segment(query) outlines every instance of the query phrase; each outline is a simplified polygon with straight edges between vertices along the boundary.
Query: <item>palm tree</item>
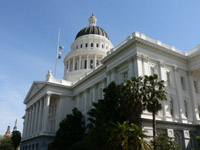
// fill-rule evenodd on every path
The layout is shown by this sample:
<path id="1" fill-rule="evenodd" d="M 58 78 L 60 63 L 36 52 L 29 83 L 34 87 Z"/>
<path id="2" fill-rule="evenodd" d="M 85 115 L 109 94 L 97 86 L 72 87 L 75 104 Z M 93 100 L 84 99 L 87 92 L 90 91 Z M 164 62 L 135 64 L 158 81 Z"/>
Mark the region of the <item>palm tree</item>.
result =
<path id="1" fill-rule="evenodd" d="M 153 76 L 144 76 L 143 84 L 144 84 L 143 88 L 144 92 L 142 93 L 145 93 L 143 99 L 144 102 L 148 111 L 152 113 L 152 117 L 153 119 L 152 123 L 153 129 L 153 137 L 154 141 L 153 146 L 154 144 L 154 150 L 156 150 L 156 143 L 155 139 L 156 135 L 156 121 L 155 117 L 158 111 L 162 109 L 162 105 L 161 105 L 160 101 L 167 100 L 166 95 L 167 94 L 165 90 L 164 81 L 158 81 L 158 77 L 155 73 Z"/>
<path id="2" fill-rule="evenodd" d="M 121 124 L 119 123 L 115 124 L 113 123 L 112 133 L 110 138 L 109 141 L 111 149 L 113 148 L 114 149 L 131 150 L 148 150 L 151 148 L 150 144 L 146 141 L 143 139 L 147 137 L 143 130 L 138 126 L 133 123 L 132 123 L 125 122 Z"/>
<path id="3" fill-rule="evenodd" d="M 141 100 L 143 95 L 142 92 L 141 88 L 142 86 L 142 77 L 132 77 L 132 78 L 128 80 L 120 85 L 120 93 L 119 91 L 120 96 L 120 100 L 121 114 L 123 119 L 131 123 L 135 123 L 136 125 L 141 126 L 141 116 L 143 109 L 144 111 L 143 103 Z"/>

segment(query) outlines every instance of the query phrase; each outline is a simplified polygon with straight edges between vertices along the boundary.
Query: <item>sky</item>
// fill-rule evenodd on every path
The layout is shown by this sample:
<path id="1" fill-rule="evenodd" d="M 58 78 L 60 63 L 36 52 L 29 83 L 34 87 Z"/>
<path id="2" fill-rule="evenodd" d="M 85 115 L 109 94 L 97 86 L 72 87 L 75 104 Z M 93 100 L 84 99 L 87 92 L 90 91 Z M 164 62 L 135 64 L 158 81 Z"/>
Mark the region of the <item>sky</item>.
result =
<path id="1" fill-rule="evenodd" d="M 97 19 L 97 25 L 103 28 L 107 33 L 114 46 L 116 46 L 135 31 L 142 33 L 151 38 L 162 41 L 163 43 L 174 46 L 178 49 L 185 51 L 191 49 L 200 44 L 200 0 L 122 0 L 36 0 L 1 0 L 0 7 L 0 134 L 4 135 L 8 125 L 13 129 L 15 121 L 18 118 L 18 130 L 22 132 L 23 124 L 22 116 L 25 114 L 25 105 L 23 102 L 34 80 L 35 81 L 44 81 L 48 70 L 54 71 L 59 26 L 61 28 L 60 45 L 66 46 L 62 53 L 62 59 L 58 61 L 57 78 L 63 78 L 64 72 L 63 58 L 70 50 L 71 45 L 75 38 L 77 33 L 83 28 L 88 25 L 88 19 L 93 12 Z"/>

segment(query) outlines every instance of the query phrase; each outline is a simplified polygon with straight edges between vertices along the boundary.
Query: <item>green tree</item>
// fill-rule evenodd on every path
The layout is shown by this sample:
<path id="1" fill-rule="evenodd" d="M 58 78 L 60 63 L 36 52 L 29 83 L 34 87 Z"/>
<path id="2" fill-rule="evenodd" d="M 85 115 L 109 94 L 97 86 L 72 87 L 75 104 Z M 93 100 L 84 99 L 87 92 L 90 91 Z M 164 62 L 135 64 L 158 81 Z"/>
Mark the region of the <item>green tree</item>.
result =
<path id="1" fill-rule="evenodd" d="M 168 137 L 167 134 L 159 134 L 155 139 L 157 146 L 157 150 L 180 150 L 180 146 L 173 140 Z M 154 143 L 152 140 L 152 144 Z"/>
<path id="2" fill-rule="evenodd" d="M 12 134 L 11 138 L 12 144 L 15 150 L 16 150 L 19 145 L 20 145 L 21 139 L 21 132 L 17 131 L 13 131 Z"/>
<path id="3" fill-rule="evenodd" d="M 13 148 L 12 142 L 10 138 L 11 137 L 4 136 L 4 137 L 0 139 L 0 150 L 13 150 L 14 146 Z"/>
<path id="4" fill-rule="evenodd" d="M 156 135 L 156 121 L 155 117 L 158 111 L 162 109 L 162 105 L 161 105 L 160 101 L 167 100 L 166 95 L 167 94 L 166 91 L 163 79 L 162 81 L 158 81 L 158 77 L 155 73 L 153 76 L 144 76 L 143 85 L 143 92 L 144 94 L 143 101 L 145 104 L 148 111 L 152 113 L 152 117 L 153 119 L 152 123 L 153 129 L 153 139 L 155 139 Z M 156 140 L 154 140 L 154 149 L 156 150 Z"/>
<path id="5" fill-rule="evenodd" d="M 118 93 L 119 87 L 113 82 L 111 82 L 108 86 L 108 87 L 103 90 L 104 94 L 104 99 L 98 100 L 98 102 L 97 103 L 93 103 L 93 108 L 88 112 L 89 118 L 87 119 L 91 122 L 88 125 L 88 130 L 89 128 L 88 135 L 88 140 L 90 147 L 90 149 L 94 149 L 99 150 L 106 149 L 106 145 L 111 133 L 110 129 L 112 125 L 111 126 L 111 122 L 120 122 L 121 120 L 119 116 L 120 116 L 119 101 L 119 91 Z"/>
<path id="6" fill-rule="evenodd" d="M 196 139 L 197 140 L 198 150 L 200 150 L 200 136 L 197 136 Z"/>
<path id="7" fill-rule="evenodd" d="M 55 139 L 53 143 L 54 147 L 55 147 L 59 150 L 67 150 L 71 148 L 69 147 L 76 143 L 80 141 L 82 141 L 81 140 L 85 133 L 85 124 L 83 116 L 81 112 L 76 109 L 78 108 L 74 108 L 72 111 L 72 114 L 67 115 L 65 119 L 59 124 L 59 128 L 57 132 L 56 133 Z"/>
<path id="8" fill-rule="evenodd" d="M 147 136 L 144 132 L 141 127 L 138 126 L 133 123 L 123 122 L 125 123 L 119 124 L 121 123 L 113 124 L 114 126 L 112 129 L 112 133 L 110 138 L 109 140 L 111 149 L 118 150 L 148 150 L 151 148 L 150 144 L 146 141 L 143 139 L 147 137 Z"/>
<path id="9" fill-rule="evenodd" d="M 131 123 L 135 123 L 137 125 L 141 126 L 141 115 L 143 111 L 145 108 L 142 100 L 143 96 L 143 89 L 142 91 L 143 84 L 142 86 L 143 82 L 142 83 L 143 78 L 141 77 L 133 77 L 130 79 L 126 80 L 126 82 L 125 82 L 120 85 L 120 93 L 119 91 L 120 96 L 120 100 L 121 114 L 123 119 Z"/>

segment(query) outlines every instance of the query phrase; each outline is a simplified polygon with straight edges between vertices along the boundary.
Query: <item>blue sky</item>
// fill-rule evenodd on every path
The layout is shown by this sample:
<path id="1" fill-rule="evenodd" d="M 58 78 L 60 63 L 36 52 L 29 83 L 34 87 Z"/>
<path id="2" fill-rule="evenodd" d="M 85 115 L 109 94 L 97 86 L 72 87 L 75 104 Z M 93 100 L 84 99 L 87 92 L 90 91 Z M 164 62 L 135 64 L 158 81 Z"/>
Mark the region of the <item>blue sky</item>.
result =
<path id="1" fill-rule="evenodd" d="M 103 28 L 109 36 L 111 41 L 115 46 L 124 40 L 129 35 L 136 31 L 138 31 L 154 39 L 159 40 L 169 45 L 172 45 L 183 51 L 191 49 L 200 43 L 200 8 L 200 1 L 196 0 L 189 1 L 185 0 L 122 0 L 124 1 L 109 0 L 62 0 L 1 0 L 0 7 L 0 134 L 4 134 L 9 124 L 12 130 L 16 117 L 18 120 L 18 129 L 22 132 L 23 122 L 22 117 L 25 111 L 25 107 L 23 101 L 31 85 L 34 80 L 44 80 L 48 69 L 54 70 L 57 41 L 58 28 L 61 27 L 61 37 L 60 44 L 65 46 L 62 55 L 62 59 L 58 63 L 57 77 L 62 79 L 64 70 L 63 63 L 63 58 L 70 50 L 70 46 L 79 30 L 88 25 L 88 19 L 93 11 L 98 20 L 97 25 Z"/>

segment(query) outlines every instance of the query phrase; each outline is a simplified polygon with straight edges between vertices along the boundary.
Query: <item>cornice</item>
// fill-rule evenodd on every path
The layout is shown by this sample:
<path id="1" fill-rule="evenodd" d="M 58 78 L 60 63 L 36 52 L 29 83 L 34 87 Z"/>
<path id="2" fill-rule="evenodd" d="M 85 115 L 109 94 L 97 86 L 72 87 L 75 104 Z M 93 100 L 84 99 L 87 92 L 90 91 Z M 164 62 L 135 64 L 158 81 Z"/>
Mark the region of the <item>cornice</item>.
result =
<path id="1" fill-rule="evenodd" d="M 73 88 L 71 86 L 67 86 L 55 83 L 48 82 L 44 81 L 34 81 L 29 92 L 26 97 L 24 101 L 24 105 L 25 104 L 32 99 L 45 88 L 48 86 L 57 87 L 62 88 L 69 89 Z M 45 84 L 32 95 L 33 96 L 27 97 L 31 91 L 33 87 L 34 84 L 38 84 L 36 83 L 41 83 Z M 54 94 L 51 92 L 47 92 L 49 93 L 45 93 L 48 94 Z"/>

